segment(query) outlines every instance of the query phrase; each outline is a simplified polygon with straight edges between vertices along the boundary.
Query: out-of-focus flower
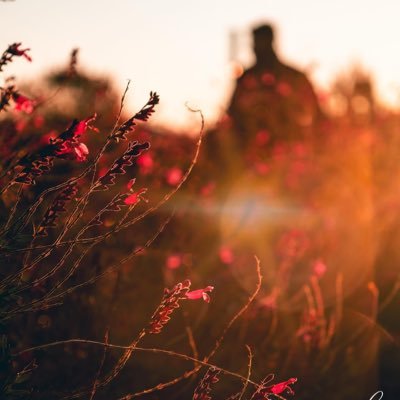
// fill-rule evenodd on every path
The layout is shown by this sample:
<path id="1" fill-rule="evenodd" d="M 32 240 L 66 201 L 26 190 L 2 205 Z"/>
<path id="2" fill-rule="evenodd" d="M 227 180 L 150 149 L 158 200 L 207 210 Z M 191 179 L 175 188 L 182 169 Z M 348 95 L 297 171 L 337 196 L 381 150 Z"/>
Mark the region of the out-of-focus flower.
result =
<path id="1" fill-rule="evenodd" d="M 182 256 L 179 254 L 172 254 L 168 256 L 166 260 L 166 267 L 169 269 L 176 269 L 180 267 L 182 263 Z"/>
<path id="2" fill-rule="evenodd" d="M 309 239 L 306 233 L 302 230 L 297 229 L 293 229 L 283 233 L 279 240 L 277 249 L 278 253 L 282 259 L 299 259 L 302 257 L 309 247 L 310 243 Z"/>
<path id="3" fill-rule="evenodd" d="M 141 155 L 140 155 L 137 160 L 137 164 L 141 170 L 141 171 L 143 174 L 147 174 L 151 172 L 153 168 L 154 164 L 154 161 L 150 153 L 145 153 Z"/>
<path id="4" fill-rule="evenodd" d="M 231 248 L 227 246 L 221 246 L 219 250 L 219 257 L 222 263 L 227 264 L 231 264 L 234 260 L 234 256 L 233 252 Z"/>
<path id="5" fill-rule="evenodd" d="M 109 167 L 103 166 L 99 168 L 98 173 L 98 177 L 99 179 L 106 175 L 109 169 L 107 168 Z"/>
<path id="6" fill-rule="evenodd" d="M 270 170 L 270 166 L 265 162 L 256 162 L 254 166 L 254 168 L 255 172 L 259 175 L 266 175 Z"/>
<path id="7" fill-rule="evenodd" d="M 14 93 L 13 94 L 13 99 L 15 103 L 15 110 L 20 111 L 22 111 L 28 114 L 30 114 L 33 112 L 35 103 L 34 101 L 16 92 Z"/>
<path id="8" fill-rule="evenodd" d="M 53 141 L 57 136 L 57 132 L 53 130 L 50 131 L 42 135 L 40 139 L 40 144 L 44 146 L 47 145 Z"/>
<path id="9" fill-rule="evenodd" d="M 6 51 L 12 55 L 18 56 L 22 56 L 30 62 L 32 62 L 32 58 L 26 53 L 31 50 L 29 49 L 31 48 L 24 49 L 20 49 L 20 47 L 22 43 L 15 43 L 11 45 L 10 45 Z"/>
<path id="10" fill-rule="evenodd" d="M 25 129 L 27 125 L 27 121 L 24 119 L 18 119 L 15 124 L 15 128 L 18 133 L 20 133 Z"/>
<path id="11" fill-rule="evenodd" d="M 317 259 L 313 264 L 313 271 L 314 275 L 318 278 L 320 278 L 326 273 L 327 267 L 325 263 L 320 259 Z"/>
<path id="12" fill-rule="evenodd" d="M 286 82 L 282 82 L 279 82 L 276 87 L 276 91 L 282 96 L 285 97 L 289 96 L 292 92 L 292 89 L 290 85 Z"/>
<path id="13" fill-rule="evenodd" d="M 33 121 L 34 126 L 35 128 L 39 128 L 43 126 L 44 122 L 44 117 L 42 116 L 36 116 Z"/>
<path id="14" fill-rule="evenodd" d="M 8 46 L 8 47 L 3 53 L 0 58 L 0 72 L 2 71 L 4 66 L 11 62 L 14 56 L 21 56 L 25 58 L 29 61 L 30 61 L 31 63 L 32 59 L 27 53 L 30 49 L 20 49 L 21 43 L 14 43 Z"/>
<path id="15" fill-rule="evenodd" d="M 262 146 L 266 144 L 267 144 L 270 139 L 271 135 L 269 131 L 265 129 L 264 129 L 257 131 L 255 138 L 255 144 L 258 146 Z"/>
<path id="16" fill-rule="evenodd" d="M 166 172 L 166 180 L 168 184 L 172 186 L 176 186 L 181 180 L 183 176 L 182 170 L 181 169 L 177 167 L 173 167 Z"/>
<path id="17" fill-rule="evenodd" d="M 186 293 L 186 297 L 191 300 L 195 300 L 200 299 L 202 298 L 205 302 L 209 303 L 210 301 L 210 297 L 208 293 L 206 292 L 210 292 L 215 288 L 212 286 L 208 286 L 205 288 L 192 291 Z"/>
<path id="18" fill-rule="evenodd" d="M 244 87 L 247 89 L 254 89 L 256 88 L 258 84 L 257 80 L 254 76 L 250 75 L 246 75 L 248 76 L 245 76 L 243 82 L 244 80 Z"/>
<path id="19" fill-rule="evenodd" d="M 278 290 L 272 290 L 272 293 L 268 295 L 261 299 L 260 300 L 260 304 L 267 309 L 271 310 L 275 310 L 277 307 L 277 299 L 279 294 Z"/>
<path id="20" fill-rule="evenodd" d="M 287 159 L 288 152 L 287 145 L 281 142 L 275 144 L 272 150 L 272 157 L 275 162 L 281 162 L 285 160 L 286 157 Z"/>
<path id="21" fill-rule="evenodd" d="M 216 183 L 214 182 L 209 182 L 202 187 L 201 186 L 200 192 L 202 196 L 207 197 L 213 194 L 216 188 Z"/>
<path id="22" fill-rule="evenodd" d="M 268 85 L 266 86 L 271 86 L 275 84 L 276 79 L 274 75 L 270 73 L 264 73 L 261 78 L 263 84 Z"/>

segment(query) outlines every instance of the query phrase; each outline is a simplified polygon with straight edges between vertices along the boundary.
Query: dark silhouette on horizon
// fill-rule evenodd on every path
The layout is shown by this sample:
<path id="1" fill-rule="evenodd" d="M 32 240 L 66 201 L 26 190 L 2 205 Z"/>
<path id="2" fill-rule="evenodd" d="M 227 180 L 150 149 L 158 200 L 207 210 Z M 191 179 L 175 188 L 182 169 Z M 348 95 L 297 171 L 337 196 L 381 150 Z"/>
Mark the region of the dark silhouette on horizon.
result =
<path id="1" fill-rule="evenodd" d="M 253 48 L 256 59 L 255 64 L 244 72 L 238 79 L 227 113 L 231 118 L 234 129 L 237 133 L 240 145 L 248 145 L 259 130 L 267 130 L 271 142 L 278 140 L 303 140 L 308 138 L 312 135 L 313 127 L 320 114 L 318 101 L 312 85 L 304 73 L 280 61 L 274 47 L 274 28 L 268 24 L 264 24 L 253 29 Z"/>

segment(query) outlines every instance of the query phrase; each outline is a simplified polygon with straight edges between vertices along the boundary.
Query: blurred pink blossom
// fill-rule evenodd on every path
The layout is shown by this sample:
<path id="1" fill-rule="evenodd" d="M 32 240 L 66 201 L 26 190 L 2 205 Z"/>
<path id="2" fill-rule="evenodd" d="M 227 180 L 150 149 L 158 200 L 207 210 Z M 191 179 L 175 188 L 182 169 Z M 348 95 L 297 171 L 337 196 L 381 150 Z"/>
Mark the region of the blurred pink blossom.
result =
<path id="1" fill-rule="evenodd" d="M 320 259 L 317 260 L 313 262 L 313 271 L 314 275 L 318 278 L 320 278 L 326 273 L 327 267 L 325 263 Z"/>
<path id="2" fill-rule="evenodd" d="M 15 110 L 20 111 L 22 111 L 28 114 L 30 114 L 33 112 L 35 103 L 34 101 L 24 96 L 19 94 L 14 94 L 13 99 L 15 103 Z"/>
<path id="3" fill-rule="evenodd" d="M 177 167 L 173 167 L 166 172 L 166 180 L 168 184 L 172 186 L 176 186 L 181 180 L 183 176 L 182 170 L 181 169 Z"/>
<path id="4" fill-rule="evenodd" d="M 231 264 L 234 260 L 234 256 L 233 252 L 231 248 L 227 246 L 221 246 L 219 252 L 219 257 L 222 263 L 227 264 Z"/>
<path id="5" fill-rule="evenodd" d="M 182 263 L 182 256 L 179 254 L 172 254 L 168 256 L 166 260 L 166 264 L 167 268 L 172 269 L 176 269 L 180 267 Z"/>

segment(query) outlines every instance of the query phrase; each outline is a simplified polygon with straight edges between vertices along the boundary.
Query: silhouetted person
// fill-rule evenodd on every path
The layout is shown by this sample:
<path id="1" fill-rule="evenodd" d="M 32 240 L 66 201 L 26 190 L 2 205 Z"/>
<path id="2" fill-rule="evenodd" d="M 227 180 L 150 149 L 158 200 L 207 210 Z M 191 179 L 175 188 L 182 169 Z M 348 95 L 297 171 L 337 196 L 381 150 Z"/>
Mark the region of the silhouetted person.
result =
<path id="1" fill-rule="evenodd" d="M 319 114 L 318 102 L 312 86 L 305 74 L 281 62 L 277 56 L 274 47 L 274 35 L 273 28 L 269 25 L 261 25 L 253 30 L 253 41 L 256 63 L 239 78 L 227 113 L 232 119 L 234 129 L 239 137 L 239 145 L 248 145 L 259 131 L 264 131 L 269 135 L 271 143 L 277 140 L 301 140 L 312 135 L 313 126 Z"/>

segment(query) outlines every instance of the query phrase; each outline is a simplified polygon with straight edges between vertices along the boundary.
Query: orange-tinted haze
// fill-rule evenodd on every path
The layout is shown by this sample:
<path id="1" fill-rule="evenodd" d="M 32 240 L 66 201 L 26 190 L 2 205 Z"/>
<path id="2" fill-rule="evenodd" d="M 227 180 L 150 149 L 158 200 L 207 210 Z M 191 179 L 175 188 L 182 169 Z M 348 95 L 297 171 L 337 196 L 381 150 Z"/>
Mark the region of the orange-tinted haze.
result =
<path id="1" fill-rule="evenodd" d="M 177 126 L 188 126 L 197 119 L 185 109 L 185 102 L 204 111 L 207 120 L 210 124 L 221 114 L 232 89 L 232 67 L 229 61 L 229 40 L 233 30 L 238 36 L 237 58 L 246 66 L 252 63 L 249 32 L 252 24 L 267 20 L 275 24 L 278 29 L 277 45 L 279 54 L 286 60 L 310 71 L 311 77 L 318 87 L 327 87 L 335 74 L 357 61 L 376 77 L 379 97 L 393 105 L 398 104 L 398 92 L 400 81 L 400 59 L 397 55 L 400 26 L 397 22 L 400 10 L 400 3 L 395 0 L 386 0 L 380 3 L 372 0 L 338 0 L 334 2 L 323 2 L 316 0 L 254 0 L 250 2 L 226 0 L 213 1 L 173 0 L 166 1 L 104 0 L 67 1 L 41 0 L 14 0 L 0 3 L 1 47 L 5 48 L 10 43 L 18 41 L 31 48 L 34 62 L 31 66 L 19 62 L 9 68 L 8 72 L 20 76 L 32 77 L 48 68 L 65 62 L 71 49 L 77 46 L 81 48 L 80 62 L 90 69 L 111 74 L 117 81 L 122 91 L 127 79 L 132 79 L 133 87 L 128 97 L 128 106 L 133 107 L 142 104 L 151 89 L 160 93 L 162 102 L 157 115 L 157 122 Z"/>

